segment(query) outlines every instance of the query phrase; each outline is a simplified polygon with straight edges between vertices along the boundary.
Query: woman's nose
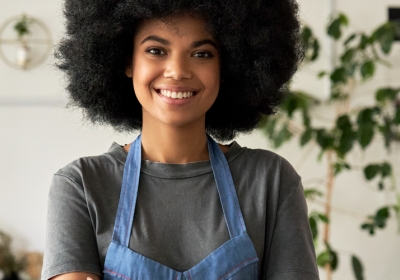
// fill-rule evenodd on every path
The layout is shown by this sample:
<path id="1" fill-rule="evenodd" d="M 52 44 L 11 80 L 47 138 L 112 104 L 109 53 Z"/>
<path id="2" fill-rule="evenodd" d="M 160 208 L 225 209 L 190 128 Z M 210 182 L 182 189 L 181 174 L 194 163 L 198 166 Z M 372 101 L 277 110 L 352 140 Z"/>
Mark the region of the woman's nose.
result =
<path id="1" fill-rule="evenodd" d="M 176 55 L 176 56 L 170 58 L 167 63 L 164 73 L 164 77 L 167 78 L 171 78 L 175 80 L 189 79 L 192 78 L 192 72 L 190 68 L 190 64 L 189 63 L 185 57 L 181 57 Z"/>

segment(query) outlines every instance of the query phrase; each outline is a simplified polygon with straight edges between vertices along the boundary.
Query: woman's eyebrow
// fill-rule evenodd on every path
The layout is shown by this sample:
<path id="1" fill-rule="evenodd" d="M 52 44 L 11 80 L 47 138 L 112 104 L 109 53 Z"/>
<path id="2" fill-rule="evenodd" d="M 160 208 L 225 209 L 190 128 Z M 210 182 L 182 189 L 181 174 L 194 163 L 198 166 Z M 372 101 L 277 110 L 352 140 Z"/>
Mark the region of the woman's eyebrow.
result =
<path id="1" fill-rule="evenodd" d="M 192 48 L 196 48 L 206 44 L 212 45 L 214 48 L 218 50 L 218 48 L 215 42 L 209 39 L 205 39 L 197 41 L 196 41 L 191 44 Z"/>
<path id="2" fill-rule="evenodd" d="M 154 36 L 149 36 L 144 39 L 140 44 L 140 45 L 148 41 L 155 41 L 160 43 L 164 45 L 170 45 L 170 42 L 167 40 L 157 36 L 152 35 Z"/>
<path id="3" fill-rule="evenodd" d="M 215 49 L 219 49 L 218 48 L 215 42 L 209 39 L 205 39 L 197 41 L 196 41 L 191 44 L 191 47 L 194 48 L 200 47 L 200 46 L 208 44 L 213 46 Z M 153 35 L 147 37 L 139 44 L 142 44 L 148 41 L 155 41 L 167 46 L 171 43 L 167 40 L 157 36 Z"/>

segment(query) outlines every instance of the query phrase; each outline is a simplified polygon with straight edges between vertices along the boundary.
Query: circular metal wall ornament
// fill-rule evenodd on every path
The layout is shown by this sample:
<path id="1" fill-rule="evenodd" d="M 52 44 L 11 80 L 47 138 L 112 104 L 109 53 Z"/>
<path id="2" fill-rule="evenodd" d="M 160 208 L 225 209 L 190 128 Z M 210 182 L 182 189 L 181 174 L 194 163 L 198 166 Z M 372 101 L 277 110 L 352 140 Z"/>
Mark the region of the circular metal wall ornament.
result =
<path id="1" fill-rule="evenodd" d="M 46 25 L 40 20 L 29 15 L 20 15 L 18 16 L 14 16 L 5 21 L 0 27 L 0 58 L 4 63 L 13 68 L 21 70 L 29 70 L 38 66 L 43 62 L 44 62 L 51 52 L 53 47 L 51 35 L 50 31 Z"/>

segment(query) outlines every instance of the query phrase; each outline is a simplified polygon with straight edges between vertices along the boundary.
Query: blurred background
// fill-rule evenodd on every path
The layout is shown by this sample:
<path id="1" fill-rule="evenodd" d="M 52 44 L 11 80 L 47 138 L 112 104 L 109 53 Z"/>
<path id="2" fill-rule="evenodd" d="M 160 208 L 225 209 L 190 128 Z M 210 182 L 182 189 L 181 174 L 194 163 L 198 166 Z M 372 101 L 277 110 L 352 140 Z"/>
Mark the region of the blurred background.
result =
<path id="1" fill-rule="evenodd" d="M 289 160 L 301 176 L 307 193 L 310 216 L 319 258 L 321 279 L 341 279 L 400 280 L 400 236 L 399 232 L 400 202 L 400 147 L 396 132 L 396 111 L 400 106 L 400 41 L 391 40 L 389 52 L 385 49 L 388 39 L 377 29 L 389 20 L 389 7 L 394 15 L 400 7 L 400 0 L 299 0 L 301 21 L 312 31 L 312 36 L 302 33 L 311 44 L 308 58 L 294 78 L 291 86 L 292 92 L 304 94 L 309 105 L 307 110 L 313 126 L 304 122 L 301 105 L 287 105 L 276 118 L 281 125 L 277 134 L 271 133 L 271 118 L 263 123 L 262 127 L 249 135 L 241 135 L 235 140 L 242 146 L 272 150 Z M 112 128 L 95 126 L 82 120 L 82 112 L 77 109 L 66 109 L 67 95 L 63 76 L 54 66 L 52 47 L 62 38 L 64 30 L 61 0 L 0 0 L 0 171 L 0 244 L 0 279 L 6 276 L 6 250 L 11 249 L 17 263 L 20 256 L 28 254 L 21 278 L 37 279 L 34 269 L 40 266 L 40 254 L 44 252 L 47 196 L 52 175 L 60 168 L 77 158 L 106 152 L 114 141 L 121 145 L 132 141 L 136 135 L 116 133 Z M 325 127 L 327 133 L 346 132 L 336 120 L 345 113 L 355 126 L 362 127 L 369 121 L 361 122 L 360 111 L 381 106 L 386 113 L 382 119 L 393 123 L 393 133 L 387 138 L 377 112 L 373 119 L 375 136 L 350 140 L 352 146 L 341 154 L 339 149 L 326 143 L 320 128 Z M 348 73 L 341 78 L 333 75 L 340 65 L 354 61 L 357 55 L 342 57 L 362 32 L 372 48 L 376 40 L 378 57 L 368 58 L 366 51 L 362 63 L 354 62 L 354 67 L 360 74 Z M 336 42 L 333 38 L 339 29 L 341 33 Z M 288 110 L 297 110 L 301 113 L 288 114 Z M 331 36 L 327 35 L 327 26 L 331 27 Z M 386 89 L 377 97 L 378 89 Z M 31 28 L 29 34 L 24 31 L 25 27 Z M 318 38 L 318 46 L 314 43 L 313 38 Z M 287 123 L 287 132 L 281 129 Z M 29 23 L 29 16 L 36 20 Z M 319 54 L 312 57 L 317 48 Z M 304 135 L 310 129 L 310 136 Z M 366 172 L 366 166 L 373 164 Z M 391 164 L 389 169 L 384 163 Z"/>

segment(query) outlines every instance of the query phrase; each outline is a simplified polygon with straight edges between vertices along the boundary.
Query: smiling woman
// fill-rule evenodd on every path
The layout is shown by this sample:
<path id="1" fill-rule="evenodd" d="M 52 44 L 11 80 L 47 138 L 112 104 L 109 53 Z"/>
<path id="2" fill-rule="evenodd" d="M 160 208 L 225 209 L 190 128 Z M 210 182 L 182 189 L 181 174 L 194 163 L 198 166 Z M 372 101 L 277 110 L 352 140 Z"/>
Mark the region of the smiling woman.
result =
<path id="1" fill-rule="evenodd" d="M 59 46 L 59 67 L 66 73 L 69 80 L 68 88 L 72 103 L 83 108 L 91 121 L 110 124 L 118 129 L 142 131 L 137 139 L 127 146 L 113 144 L 109 151 L 100 156 L 81 158 L 60 169 L 54 176 L 49 194 L 47 244 L 42 279 L 49 279 L 159 279 L 296 279 L 313 280 L 319 279 L 300 177 L 286 160 L 269 151 L 247 149 L 234 142 L 228 145 L 217 144 L 211 136 L 218 140 L 232 140 L 236 134 L 253 130 L 263 114 L 272 114 L 284 91 L 285 84 L 293 74 L 302 56 L 298 43 L 299 27 L 296 4 L 293 0 L 237 1 L 150 1 L 116 0 L 99 3 L 93 0 L 67 0 L 65 6 L 68 36 Z"/>
<path id="2" fill-rule="evenodd" d="M 152 122 L 151 126 L 143 125 L 143 137 L 149 127 L 159 132 L 165 125 L 190 129 L 194 139 L 201 138 L 199 131 L 203 136 L 205 129 L 205 116 L 217 97 L 219 91 L 220 77 L 220 61 L 219 52 L 212 36 L 206 29 L 204 21 L 185 15 L 168 22 L 156 19 L 145 21 L 139 28 L 134 40 L 132 63 L 126 72 L 127 76 L 132 78 L 134 91 L 139 102 L 142 106 L 142 123 Z"/>

